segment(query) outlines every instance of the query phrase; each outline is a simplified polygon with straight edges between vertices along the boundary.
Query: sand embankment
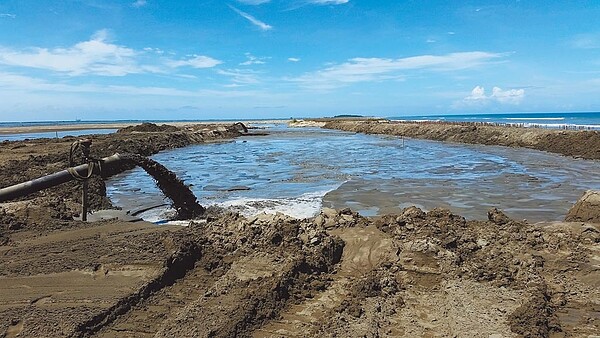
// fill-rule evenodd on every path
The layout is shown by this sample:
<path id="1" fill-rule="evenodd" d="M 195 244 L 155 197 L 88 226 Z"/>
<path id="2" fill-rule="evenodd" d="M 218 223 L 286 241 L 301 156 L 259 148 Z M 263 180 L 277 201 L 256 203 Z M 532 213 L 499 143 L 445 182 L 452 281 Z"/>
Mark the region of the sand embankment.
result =
<path id="1" fill-rule="evenodd" d="M 30 125 L 7 127 L 0 127 L 0 135 L 32 133 L 55 132 L 86 130 L 109 129 L 121 129 L 142 124 L 140 122 L 117 122 L 113 123 L 82 123 L 78 124 Z M 210 121 L 204 122 L 200 121 L 196 122 L 184 121 L 179 121 L 177 122 L 166 122 L 170 125 L 183 129 L 195 129 L 217 125 L 231 125 L 234 121 Z M 242 122 L 246 125 L 256 125 L 282 123 L 287 123 L 289 120 L 250 120 Z"/>
<path id="2" fill-rule="evenodd" d="M 416 123 L 383 120 L 377 121 L 351 121 L 341 120 L 326 123 L 324 128 L 334 129 L 371 134 L 380 134 L 401 136 L 413 138 L 473 144 L 494 145 L 513 147 L 522 147 L 551 152 L 569 156 L 587 159 L 600 159 L 600 131 L 580 131 L 498 126 L 470 123 L 456 123 L 422 122 Z"/>

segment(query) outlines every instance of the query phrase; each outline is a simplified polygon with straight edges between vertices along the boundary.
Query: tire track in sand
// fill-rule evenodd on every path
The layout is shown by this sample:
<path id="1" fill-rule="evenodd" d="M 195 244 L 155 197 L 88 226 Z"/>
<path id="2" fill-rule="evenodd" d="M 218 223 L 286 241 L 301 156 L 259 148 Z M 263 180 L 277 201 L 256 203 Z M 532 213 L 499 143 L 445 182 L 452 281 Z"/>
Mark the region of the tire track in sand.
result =
<path id="1" fill-rule="evenodd" d="M 328 311 L 338 306 L 349 295 L 352 285 L 357 279 L 371 271 L 383 262 L 397 259 L 395 249 L 389 236 L 382 232 L 373 225 L 365 227 L 341 228 L 329 231 L 330 235 L 339 236 L 345 243 L 342 260 L 336 273 L 332 276 L 333 280 L 328 288 L 320 294 L 297 305 L 292 305 L 280 315 L 280 319 L 272 321 L 255 331 L 252 336 L 258 338 L 290 336 L 304 337 L 308 328 L 321 321 Z"/>

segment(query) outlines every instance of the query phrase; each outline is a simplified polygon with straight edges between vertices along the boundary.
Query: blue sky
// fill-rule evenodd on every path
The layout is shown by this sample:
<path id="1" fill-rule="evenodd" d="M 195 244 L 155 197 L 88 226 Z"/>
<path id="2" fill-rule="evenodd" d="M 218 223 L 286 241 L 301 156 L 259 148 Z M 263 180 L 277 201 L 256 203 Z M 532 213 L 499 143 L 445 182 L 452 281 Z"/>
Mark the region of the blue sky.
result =
<path id="1" fill-rule="evenodd" d="M 563 111 L 600 111 L 600 1 L 519 1 L 253 0 L 203 0 L 183 1 L 161 0 L 0 0 L 0 121 L 127 119 L 192 119 L 298 117 L 356 114 L 389 116 L 508 112 Z"/>

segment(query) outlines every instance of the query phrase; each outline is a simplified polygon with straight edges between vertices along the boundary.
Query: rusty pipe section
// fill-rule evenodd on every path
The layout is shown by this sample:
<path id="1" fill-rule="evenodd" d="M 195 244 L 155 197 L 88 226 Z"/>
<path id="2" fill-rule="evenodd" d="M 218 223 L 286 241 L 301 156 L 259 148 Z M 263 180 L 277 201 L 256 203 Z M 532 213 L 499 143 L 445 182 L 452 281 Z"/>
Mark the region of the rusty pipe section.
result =
<path id="1" fill-rule="evenodd" d="M 68 169 L 32 180 L 11 186 L 0 189 L 0 203 L 4 202 L 55 186 L 74 180 L 75 178 Z M 94 165 L 93 169 L 95 174 L 100 174 L 101 168 L 109 167 L 124 160 L 118 153 L 100 160 L 100 166 Z M 82 177 L 88 174 L 89 164 L 84 164 L 71 168 Z"/>

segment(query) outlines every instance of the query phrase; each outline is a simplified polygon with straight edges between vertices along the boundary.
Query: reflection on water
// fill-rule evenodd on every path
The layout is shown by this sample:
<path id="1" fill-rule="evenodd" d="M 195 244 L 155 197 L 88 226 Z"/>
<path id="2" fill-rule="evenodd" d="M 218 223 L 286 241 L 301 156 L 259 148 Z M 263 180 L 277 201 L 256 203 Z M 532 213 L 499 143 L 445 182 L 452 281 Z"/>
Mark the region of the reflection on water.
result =
<path id="1" fill-rule="evenodd" d="M 513 217 L 534 220 L 555 220 L 563 218 L 570 205 L 587 189 L 600 188 L 600 184 L 593 174 L 598 171 L 598 162 L 572 159 L 537 151 L 498 147 L 455 144 L 421 140 L 407 140 L 403 142 L 396 137 L 367 135 L 317 129 L 290 129 L 280 126 L 271 129 L 272 135 L 257 137 L 244 137 L 231 142 L 198 145 L 157 154 L 153 158 L 178 174 L 193 190 L 203 204 L 220 204 L 235 207 L 242 212 L 250 214 L 262 211 L 281 211 L 300 217 L 307 217 L 317 212 L 322 204 L 338 208 L 348 206 L 366 215 L 394 212 L 413 204 L 429 209 L 438 206 L 444 206 L 470 218 L 484 218 L 487 209 L 494 206 L 504 209 Z M 142 169 L 136 169 L 112 178 L 109 184 L 109 195 L 115 203 L 127 208 L 160 202 L 162 197 L 150 178 L 144 175 Z"/>

